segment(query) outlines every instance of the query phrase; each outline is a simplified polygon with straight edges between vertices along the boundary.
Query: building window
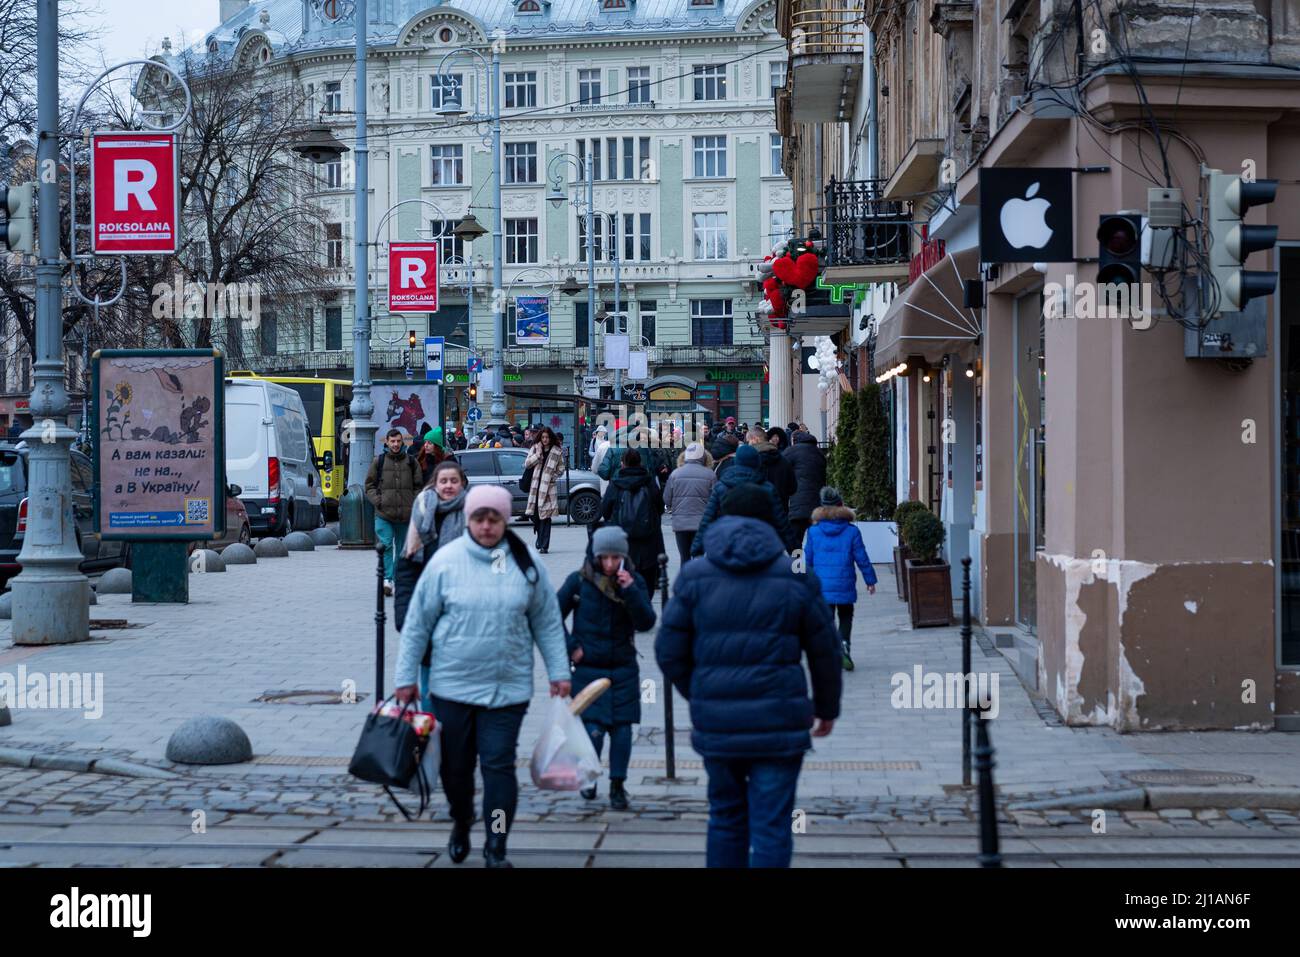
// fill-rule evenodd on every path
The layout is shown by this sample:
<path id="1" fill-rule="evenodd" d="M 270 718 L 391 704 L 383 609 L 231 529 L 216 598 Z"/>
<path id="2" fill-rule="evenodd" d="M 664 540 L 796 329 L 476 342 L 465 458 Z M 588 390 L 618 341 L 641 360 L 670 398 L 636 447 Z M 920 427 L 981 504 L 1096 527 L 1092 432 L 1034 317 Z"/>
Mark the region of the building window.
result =
<path id="1" fill-rule="evenodd" d="M 626 10 L 628 5 L 626 0 L 602 0 L 602 8 L 605 10 Z"/>
<path id="2" fill-rule="evenodd" d="M 651 213 L 624 213 L 623 218 L 623 261 L 649 261 L 651 254 Z"/>
<path id="3" fill-rule="evenodd" d="M 575 347 L 585 348 L 589 346 L 588 314 L 588 305 L 586 301 L 574 302 Z"/>
<path id="4" fill-rule="evenodd" d="M 656 333 L 657 301 L 653 300 L 641 300 L 638 304 L 643 345 L 655 346 L 656 342 L 655 331 Z"/>
<path id="5" fill-rule="evenodd" d="M 777 133 L 769 133 L 769 140 L 770 175 L 776 176 L 783 175 L 782 164 L 782 150 L 783 140 L 781 134 Z"/>
<path id="6" fill-rule="evenodd" d="M 695 177 L 725 177 L 727 173 L 727 139 L 725 135 L 693 136 L 694 172 Z"/>
<path id="7" fill-rule="evenodd" d="M 342 309 L 338 307 L 326 307 L 325 312 L 325 347 L 327 351 L 337 351 L 342 349 Z"/>
<path id="8" fill-rule="evenodd" d="M 504 74 L 505 108 L 529 108 L 537 106 L 537 74 L 534 70 L 525 72 L 508 72 Z"/>
<path id="9" fill-rule="evenodd" d="M 597 69 L 579 69 L 578 74 L 580 104 L 598 104 L 601 99 L 601 71 Z"/>
<path id="10" fill-rule="evenodd" d="M 771 93 L 774 96 L 778 90 L 782 89 L 786 86 L 787 70 L 787 61 L 783 60 L 772 61 L 769 66 Z"/>
<path id="11" fill-rule="evenodd" d="M 793 212 L 789 210 L 770 211 L 769 241 L 773 246 L 786 242 L 793 237 Z"/>
<path id="12" fill-rule="evenodd" d="M 636 158 L 634 154 L 634 138 L 625 136 L 622 140 L 622 179 L 629 180 L 637 178 Z"/>
<path id="13" fill-rule="evenodd" d="M 465 258 L 464 240 L 454 235 L 453 231 L 458 221 L 454 220 L 430 220 L 430 237 L 439 243 L 439 262 L 445 264 L 453 257 L 459 262 L 463 262 Z"/>
<path id="14" fill-rule="evenodd" d="M 526 14 L 533 13 L 541 13 L 541 7 L 537 0 L 521 0 L 516 7 L 517 12 Z"/>
<path id="15" fill-rule="evenodd" d="M 640 178 L 643 180 L 653 180 L 654 178 L 652 166 L 650 158 L 650 137 L 641 137 L 639 141 L 639 156 Z"/>
<path id="16" fill-rule="evenodd" d="M 538 220 L 534 218 L 505 219 L 504 228 L 506 247 L 506 262 L 510 264 L 526 264 L 538 262 Z"/>
<path id="17" fill-rule="evenodd" d="M 326 250 L 327 256 L 327 266 L 333 268 L 340 268 L 344 266 L 344 253 L 341 223 L 325 223 Z"/>
<path id="18" fill-rule="evenodd" d="M 265 356 L 277 355 L 277 319 L 274 313 L 266 313 L 261 318 L 259 326 L 259 341 L 260 353 Z"/>
<path id="19" fill-rule="evenodd" d="M 433 185 L 459 185 L 463 183 L 463 147 L 459 144 L 452 145 L 431 145 L 430 152 L 432 163 L 432 174 L 431 181 Z"/>
<path id="20" fill-rule="evenodd" d="M 341 81 L 326 81 L 323 88 L 324 92 L 323 107 L 323 111 L 329 113 L 334 113 L 341 112 L 342 104 Z"/>
<path id="21" fill-rule="evenodd" d="M 327 189 L 339 189 L 342 185 L 342 161 L 338 157 L 324 164 L 325 176 L 325 184 Z"/>
<path id="22" fill-rule="evenodd" d="M 724 64 L 694 65 L 694 100 L 701 101 L 726 100 L 726 72 L 727 66 Z"/>
<path id="23" fill-rule="evenodd" d="M 642 104 L 651 102 L 650 88 L 650 67 L 631 67 L 627 68 L 628 98 L 628 104 Z"/>
<path id="24" fill-rule="evenodd" d="M 707 213 L 694 213 L 693 218 L 694 244 L 694 258 L 698 260 L 727 260 L 727 212 L 709 212 Z"/>
<path id="25" fill-rule="evenodd" d="M 733 340 L 732 301 L 725 299 L 705 299 L 690 301 L 692 346 L 710 346 L 731 345 Z"/>
<path id="26" fill-rule="evenodd" d="M 454 74 L 440 75 L 434 74 L 431 79 L 430 107 L 435 110 L 442 108 L 445 103 L 454 99 L 464 105 L 464 97 L 463 74 Z"/>
<path id="27" fill-rule="evenodd" d="M 716 5 L 716 0 L 690 0 L 689 7 L 712 7 Z"/>
<path id="28" fill-rule="evenodd" d="M 594 241 L 594 257 L 597 262 L 613 260 L 615 251 L 617 215 L 609 213 L 608 217 L 597 214 L 593 218 L 595 236 Z M 579 261 L 585 261 L 587 257 L 586 222 L 586 214 L 578 214 L 578 231 Z"/>
<path id="29" fill-rule="evenodd" d="M 31 391 L 31 361 L 29 357 L 25 356 L 21 360 L 20 373 L 21 371 L 21 385 L 20 392 L 27 393 Z"/>
<path id="30" fill-rule="evenodd" d="M 512 184 L 536 183 L 538 174 L 537 157 L 537 143 L 504 143 L 505 183 Z"/>

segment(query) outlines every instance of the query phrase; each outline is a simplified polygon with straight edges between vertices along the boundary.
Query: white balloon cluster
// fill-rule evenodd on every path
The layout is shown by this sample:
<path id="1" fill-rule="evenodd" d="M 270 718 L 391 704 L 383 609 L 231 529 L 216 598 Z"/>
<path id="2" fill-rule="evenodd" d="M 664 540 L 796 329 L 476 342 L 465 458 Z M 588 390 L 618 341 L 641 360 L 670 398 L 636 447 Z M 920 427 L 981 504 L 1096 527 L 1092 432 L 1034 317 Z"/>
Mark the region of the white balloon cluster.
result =
<path id="1" fill-rule="evenodd" d="M 837 378 L 843 363 L 838 358 L 836 349 L 830 337 L 818 336 L 814 340 L 815 353 L 809 359 L 809 365 L 820 373 L 817 387 L 820 392 L 826 392 Z"/>

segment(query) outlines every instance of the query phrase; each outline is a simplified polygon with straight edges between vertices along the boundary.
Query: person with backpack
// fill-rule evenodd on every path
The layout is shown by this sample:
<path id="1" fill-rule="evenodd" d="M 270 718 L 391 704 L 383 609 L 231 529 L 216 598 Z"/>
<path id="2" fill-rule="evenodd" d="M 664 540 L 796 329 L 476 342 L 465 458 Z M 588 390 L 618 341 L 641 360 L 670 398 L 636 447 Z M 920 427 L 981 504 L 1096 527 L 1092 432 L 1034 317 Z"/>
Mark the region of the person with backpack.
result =
<path id="1" fill-rule="evenodd" d="M 791 446 L 783 455 L 793 469 L 796 481 L 796 489 L 789 502 L 789 515 L 790 523 L 798 540 L 802 542 L 810 524 L 812 512 L 820 505 L 819 494 L 826 482 L 827 468 L 826 458 L 818 446 L 817 439 L 808 432 L 795 430 Z"/>
<path id="2" fill-rule="evenodd" d="M 790 526 L 785 508 L 771 484 L 763 479 L 759 471 L 759 453 L 753 445 L 742 445 L 734 455 L 735 464 L 729 469 L 723 471 L 705 506 L 690 553 L 693 559 L 704 554 L 706 529 L 719 516 L 722 497 L 738 486 L 746 484 L 754 484 L 761 490 L 768 504 L 764 518 L 775 529 L 788 551 L 793 551 L 799 545 Z"/>
<path id="3" fill-rule="evenodd" d="M 601 525 L 616 524 L 628 534 L 631 561 L 637 572 L 644 578 L 651 593 L 657 589 L 659 576 L 658 556 L 664 552 L 661 517 L 664 509 L 662 497 L 656 482 L 642 462 L 641 454 L 636 448 L 626 449 L 621 458 L 622 465 L 617 475 L 612 480 L 601 503 L 598 521 Z"/>
<path id="4" fill-rule="evenodd" d="M 374 526 L 377 541 L 384 546 L 384 590 L 387 595 L 394 595 L 394 572 L 398 537 L 404 534 L 411 515 L 411 509 L 417 494 L 424 484 L 418 461 L 405 452 L 402 432 L 394 427 L 385 436 L 385 451 L 372 462 L 365 480 L 365 495 L 375 509 Z"/>
<path id="5" fill-rule="evenodd" d="M 602 678 L 610 679 L 612 685 L 585 710 L 581 717 L 598 755 L 602 753 L 605 736 L 610 738 L 610 806 L 616 810 L 628 810 L 629 802 L 625 787 L 633 740 L 632 725 L 641 722 L 641 688 L 634 633 L 652 629 L 657 621 L 646 580 L 630 567 L 629 539 L 621 527 L 609 526 L 595 530 L 582 568 L 569 574 L 557 596 L 562 620 L 573 612 L 573 626 L 568 638 L 568 649 L 573 666 L 573 693 Z M 580 792 L 587 801 L 597 797 L 594 783 Z"/>
<path id="6" fill-rule="evenodd" d="M 860 570 L 869 595 L 874 595 L 877 578 L 852 510 L 844 506 L 842 498 L 834 487 L 820 489 L 820 506 L 812 512 L 812 526 L 808 529 L 804 550 L 806 568 L 817 575 L 822 585 L 823 597 L 837 615 L 844 671 L 855 670 L 851 654 L 851 630 L 856 597 L 855 566 Z"/>
<path id="7" fill-rule="evenodd" d="M 706 505 L 718 480 L 712 469 L 709 454 L 700 443 L 690 443 L 678 459 L 678 466 L 669 477 L 663 493 L 665 509 L 671 514 L 671 521 L 681 563 L 685 564 L 690 558 L 691 549 Z"/>
<path id="8" fill-rule="evenodd" d="M 564 456 L 555 434 L 549 427 L 538 429 L 538 438 L 530 450 L 524 464 L 528 498 L 525 514 L 532 518 L 536 536 L 536 546 L 540 554 L 548 554 L 552 520 L 558 509 L 558 486 L 560 477 L 565 470 Z"/>
<path id="9" fill-rule="evenodd" d="M 571 692 L 570 666 L 558 603 L 545 568 L 525 542 L 506 528 L 511 515 L 511 494 L 500 485 L 486 484 L 472 487 L 466 496 L 467 533 L 434 551 L 415 588 L 402 630 L 395 676 L 395 697 L 402 705 L 416 699 L 419 663 L 428 649 L 431 663 L 429 685 L 434 715 L 441 726 L 441 782 L 449 803 L 453 824 L 447 852 L 455 864 L 468 856 L 474 814 L 475 764 L 483 780 L 482 814 L 486 835 L 484 854 L 487 867 L 512 867 L 506 857 L 507 838 L 518 802 L 516 756 L 519 731 L 533 693 L 534 647 L 541 653 L 550 682 L 550 696 L 568 697 Z"/>
<path id="10" fill-rule="evenodd" d="M 743 483 L 723 498 L 723 516 L 703 532 L 706 558 L 684 564 L 677 577 L 672 598 L 663 611 L 654 651 L 663 675 L 689 703 L 692 746 L 702 757 L 708 780 L 709 817 L 706 841 L 706 862 L 708 867 L 789 867 L 793 852 L 792 816 L 803 758 L 814 738 L 829 735 L 840 712 L 843 679 L 837 659 L 837 637 L 816 576 L 798 571 L 767 519 L 769 495 L 753 484 Z"/>

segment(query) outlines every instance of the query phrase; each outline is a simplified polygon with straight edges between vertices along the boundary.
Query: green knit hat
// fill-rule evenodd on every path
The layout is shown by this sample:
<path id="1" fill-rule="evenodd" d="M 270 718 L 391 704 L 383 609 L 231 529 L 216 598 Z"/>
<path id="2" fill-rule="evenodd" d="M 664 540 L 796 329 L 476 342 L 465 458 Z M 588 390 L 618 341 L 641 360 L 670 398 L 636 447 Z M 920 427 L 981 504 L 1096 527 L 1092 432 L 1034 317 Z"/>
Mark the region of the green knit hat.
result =
<path id="1" fill-rule="evenodd" d="M 445 447 L 443 431 L 442 427 L 434 427 L 424 435 L 424 441 L 432 443 L 441 448 Z"/>

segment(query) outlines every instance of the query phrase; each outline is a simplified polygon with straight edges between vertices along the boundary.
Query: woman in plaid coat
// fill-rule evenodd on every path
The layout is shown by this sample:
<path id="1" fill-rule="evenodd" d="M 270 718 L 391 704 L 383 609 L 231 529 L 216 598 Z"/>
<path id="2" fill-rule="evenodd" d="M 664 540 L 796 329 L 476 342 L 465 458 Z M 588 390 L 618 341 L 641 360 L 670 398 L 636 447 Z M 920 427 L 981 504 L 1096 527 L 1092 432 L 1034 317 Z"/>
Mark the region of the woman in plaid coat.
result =
<path id="1" fill-rule="evenodd" d="M 533 466 L 525 515 L 532 518 L 536 534 L 536 548 L 540 554 L 548 553 L 551 530 L 551 520 L 558 510 L 558 481 L 565 468 L 563 452 L 553 430 L 543 427 L 538 434 L 538 439 L 531 449 L 525 462 L 525 470 Z"/>

